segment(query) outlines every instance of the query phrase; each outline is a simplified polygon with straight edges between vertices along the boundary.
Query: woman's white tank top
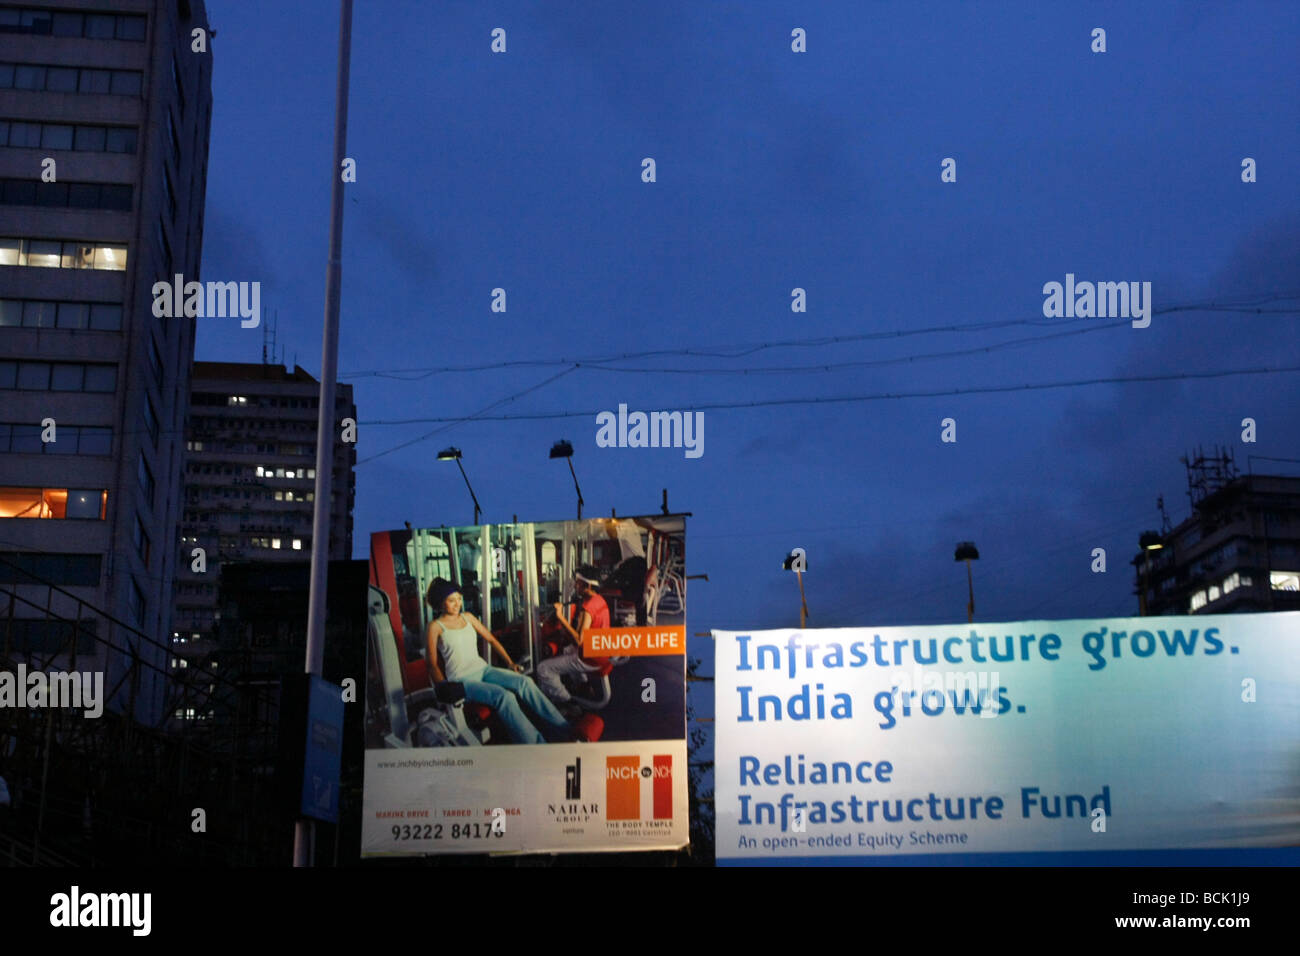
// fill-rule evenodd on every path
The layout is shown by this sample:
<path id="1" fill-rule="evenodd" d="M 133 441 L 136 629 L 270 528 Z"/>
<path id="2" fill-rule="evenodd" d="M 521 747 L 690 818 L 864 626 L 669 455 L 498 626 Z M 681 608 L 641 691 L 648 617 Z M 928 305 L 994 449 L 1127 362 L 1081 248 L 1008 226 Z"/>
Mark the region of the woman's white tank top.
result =
<path id="1" fill-rule="evenodd" d="M 467 622 L 465 627 L 456 629 L 442 625 L 441 648 L 444 669 L 447 679 L 451 681 L 477 681 L 489 665 L 478 653 L 478 640 L 476 632 Z"/>

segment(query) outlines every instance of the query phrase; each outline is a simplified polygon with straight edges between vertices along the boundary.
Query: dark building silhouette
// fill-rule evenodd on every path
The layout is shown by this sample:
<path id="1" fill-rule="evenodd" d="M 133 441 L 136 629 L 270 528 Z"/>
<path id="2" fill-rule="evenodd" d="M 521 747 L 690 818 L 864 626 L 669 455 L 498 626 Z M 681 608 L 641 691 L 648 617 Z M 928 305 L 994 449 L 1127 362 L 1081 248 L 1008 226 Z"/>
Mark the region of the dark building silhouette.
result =
<path id="1" fill-rule="evenodd" d="M 102 613 L 89 626 L 97 636 L 78 649 L 78 667 L 104 672 L 109 685 L 120 686 L 109 706 L 154 725 L 166 708 L 167 642 L 181 505 L 181 472 L 196 318 L 155 316 L 152 288 L 158 281 L 199 280 L 211 111 L 212 54 L 194 51 L 193 31 L 209 26 L 202 1 L 123 0 L 113 3 L 27 1 L 0 5 L 0 532 L 0 556 L 64 588 L 46 614 L 20 609 L 23 653 L 58 654 L 53 666 L 68 667 L 66 630 L 57 619 L 84 616 L 81 601 Z M 149 637 L 144 644 L 113 626 L 109 617 Z"/>
<path id="2" fill-rule="evenodd" d="M 1300 609 L 1300 477 L 1237 474 L 1228 455 L 1213 458 L 1199 457 L 1187 463 L 1193 514 L 1177 526 L 1162 532 L 1149 532 L 1143 536 L 1144 547 L 1133 560 L 1139 604 L 1150 615 L 1212 614 Z"/>

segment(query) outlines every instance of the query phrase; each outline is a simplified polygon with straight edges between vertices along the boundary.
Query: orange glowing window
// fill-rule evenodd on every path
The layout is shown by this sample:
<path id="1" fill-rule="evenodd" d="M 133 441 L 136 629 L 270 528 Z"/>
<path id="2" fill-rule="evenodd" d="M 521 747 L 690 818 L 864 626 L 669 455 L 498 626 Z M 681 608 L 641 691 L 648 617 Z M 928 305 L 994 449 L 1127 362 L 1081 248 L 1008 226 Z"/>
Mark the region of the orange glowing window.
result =
<path id="1" fill-rule="evenodd" d="M 103 490 L 77 489 L 8 487 L 0 486 L 0 518 L 43 518 L 101 520 L 106 518 L 107 491 Z"/>

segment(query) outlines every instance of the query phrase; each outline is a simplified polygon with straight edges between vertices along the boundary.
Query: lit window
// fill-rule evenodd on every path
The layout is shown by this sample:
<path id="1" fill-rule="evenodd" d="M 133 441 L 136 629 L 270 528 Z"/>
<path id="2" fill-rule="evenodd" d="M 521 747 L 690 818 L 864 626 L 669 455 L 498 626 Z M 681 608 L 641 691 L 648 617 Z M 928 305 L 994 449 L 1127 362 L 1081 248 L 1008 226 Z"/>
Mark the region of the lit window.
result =
<path id="1" fill-rule="evenodd" d="M 1208 601 L 1212 602 L 1218 599 L 1221 595 L 1220 588 L 1217 586 L 1211 585 L 1208 590 Z"/>
<path id="2" fill-rule="evenodd" d="M 263 477 L 263 466 L 256 466 L 255 473 L 256 477 Z"/>
<path id="3" fill-rule="evenodd" d="M 1226 595 L 1240 586 L 1240 575 L 1235 572 L 1223 580 L 1222 587 L 1222 593 Z"/>
<path id="4" fill-rule="evenodd" d="M 292 542 L 292 546 L 293 550 L 302 550 L 302 539 L 296 538 Z"/>
<path id="5" fill-rule="evenodd" d="M 60 243 L 54 242 L 31 241 L 26 243 L 26 259 L 22 264 L 32 267 L 59 268 L 61 264 Z"/>
<path id="6" fill-rule="evenodd" d="M 42 518 L 103 520 L 106 515 L 107 492 L 100 490 L 10 487 L 0 486 L 0 518 Z"/>
<path id="7" fill-rule="evenodd" d="M 1275 571 L 1270 573 L 1270 582 L 1272 590 L 1289 591 L 1300 591 L 1300 572 L 1294 571 Z"/>
<path id="8" fill-rule="evenodd" d="M 274 549 L 281 549 L 281 538 L 273 538 L 271 542 L 271 547 Z"/>
<path id="9" fill-rule="evenodd" d="M 1205 605 L 1207 602 L 1205 591 L 1199 591 L 1192 596 L 1190 604 L 1190 611 L 1194 612 Z"/>
<path id="10" fill-rule="evenodd" d="M 307 469 L 306 476 L 309 479 L 315 479 L 316 475 L 316 472 L 314 468 L 309 468 L 311 469 Z"/>

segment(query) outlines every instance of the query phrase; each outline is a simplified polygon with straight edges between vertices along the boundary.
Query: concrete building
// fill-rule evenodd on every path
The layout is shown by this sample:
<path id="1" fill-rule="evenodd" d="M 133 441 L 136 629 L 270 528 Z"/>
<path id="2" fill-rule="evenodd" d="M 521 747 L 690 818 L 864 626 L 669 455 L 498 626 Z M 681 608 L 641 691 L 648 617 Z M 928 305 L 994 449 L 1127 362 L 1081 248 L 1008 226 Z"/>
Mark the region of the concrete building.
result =
<path id="1" fill-rule="evenodd" d="M 184 509 L 180 526 L 181 557 L 176 573 L 170 666 L 193 690 L 174 710 L 174 718 L 202 721 L 210 716 L 200 675 L 220 662 L 210 658 L 219 617 L 220 568 L 239 562 L 309 561 L 312 544 L 319 381 L 298 366 L 291 373 L 280 365 L 200 362 L 194 364 L 185 470 Z M 335 442 L 329 556 L 333 561 L 351 558 L 355 493 L 355 443 Z M 350 385 L 337 387 L 335 420 L 357 416 Z M 204 570 L 195 571 L 195 548 L 202 548 Z"/>
<path id="2" fill-rule="evenodd" d="M 27 0 L 0 3 L 0 484 L 0 568 L 11 585 L 28 570 L 66 590 L 15 584 L 17 626 L 8 630 L 11 657 L 57 654 L 48 667 L 69 666 L 71 626 L 78 621 L 77 670 L 104 670 L 112 709 L 133 706 L 137 717 L 155 724 L 165 712 L 169 619 L 181 500 L 181 469 L 195 320 L 154 317 L 151 286 L 178 273 L 196 281 L 200 271 L 210 117 L 212 60 L 203 0 Z"/>
<path id="3" fill-rule="evenodd" d="M 1236 475 L 1229 459 L 1201 459 L 1188 465 L 1193 512 L 1189 518 L 1166 532 L 1149 532 L 1143 536 L 1144 546 L 1133 560 L 1140 611 L 1152 615 L 1213 614 L 1300 609 L 1300 477 Z"/>

